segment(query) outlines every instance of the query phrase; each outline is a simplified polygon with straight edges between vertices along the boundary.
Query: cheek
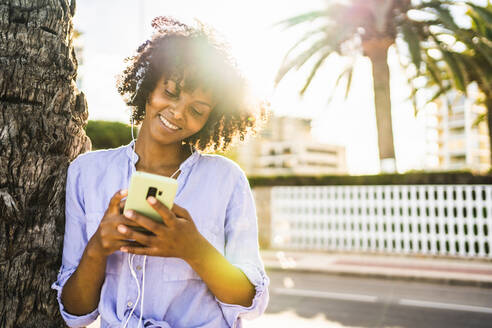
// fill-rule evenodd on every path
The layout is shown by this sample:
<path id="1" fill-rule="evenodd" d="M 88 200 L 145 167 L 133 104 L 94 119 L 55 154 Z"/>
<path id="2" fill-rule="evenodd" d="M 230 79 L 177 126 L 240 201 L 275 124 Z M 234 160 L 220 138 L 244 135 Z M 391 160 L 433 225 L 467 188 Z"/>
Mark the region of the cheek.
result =
<path id="1" fill-rule="evenodd" d="M 203 128 L 205 125 L 205 123 L 200 121 L 196 121 L 190 124 L 190 130 L 194 131 L 192 132 L 195 133 L 196 133 L 203 129 Z"/>
<path id="2" fill-rule="evenodd" d="M 150 97 L 149 98 L 147 105 L 151 107 L 152 108 L 162 108 L 160 107 L 166 106 L 167 102 L 166 102 L 165 98 L 155 94 Z"/>
<path id="3" fill-rule="evenodd" d="M 207 120 L 208 119 L 204 119 L 194 118 L 190 120 L 189 121 L 188 129 L 192 131 L 192 134 L 198 133 L 200 131 L 205 127 Z"/>

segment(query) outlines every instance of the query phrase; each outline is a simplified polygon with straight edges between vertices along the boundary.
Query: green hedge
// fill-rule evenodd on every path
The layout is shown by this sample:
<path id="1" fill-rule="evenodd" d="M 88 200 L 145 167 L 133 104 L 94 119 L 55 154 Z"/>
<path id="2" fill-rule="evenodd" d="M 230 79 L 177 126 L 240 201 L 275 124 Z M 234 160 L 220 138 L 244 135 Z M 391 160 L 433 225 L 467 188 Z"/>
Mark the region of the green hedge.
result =
<path id="1" fill-rule="evenodd" d="M 314 185 L 327 185 L 331 186 L 336 185 L 409 185 L 450 184 L 492 184 L 492 174 L 482 175 L 475 175 L 469 172 L 421 172 L 419 173 L 395 174 L 367 175 L 353 176 L 344 175 L 330 176 L 274 176 L 270 177 L 250 176 L 248 178 L 251 186 L 291 186 Z"/>
<path id="2" fill-rule="evenodd" d="M 102 149 L 115 148 L 124 145 L 128 144 L 131 140 L 131 129 L 129 125 L 122 123 L 118 122 L 106 121 L 99 121 L 89 121 L 85 129 L 86 133 L 92 141 L 92 149 Z M 134 135 L 136 139 L 138 130 L 135 126 L 134 131 Z"/>

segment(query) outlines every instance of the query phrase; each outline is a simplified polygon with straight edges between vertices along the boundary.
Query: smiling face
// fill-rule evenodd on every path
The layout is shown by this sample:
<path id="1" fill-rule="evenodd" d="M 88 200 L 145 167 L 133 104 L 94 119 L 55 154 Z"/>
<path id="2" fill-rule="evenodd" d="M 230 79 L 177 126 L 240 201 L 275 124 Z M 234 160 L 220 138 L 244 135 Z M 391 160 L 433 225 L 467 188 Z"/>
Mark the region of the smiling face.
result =
<path id="1" fill-rule="evenodd" d="M 166 144 L 179 143 L 184 139 L 200 131 L 207 121 L 213 107 L 212 95 L 198 88 L 190 93 L 181 90 L 183 86 L 177 85 L 174 80 L 166 80 L 163 76 L 157 83 L 154 91 L 150 93 L 145 109 L 144 125 L 148 128 L 152 138 L 160 143 Z"/>

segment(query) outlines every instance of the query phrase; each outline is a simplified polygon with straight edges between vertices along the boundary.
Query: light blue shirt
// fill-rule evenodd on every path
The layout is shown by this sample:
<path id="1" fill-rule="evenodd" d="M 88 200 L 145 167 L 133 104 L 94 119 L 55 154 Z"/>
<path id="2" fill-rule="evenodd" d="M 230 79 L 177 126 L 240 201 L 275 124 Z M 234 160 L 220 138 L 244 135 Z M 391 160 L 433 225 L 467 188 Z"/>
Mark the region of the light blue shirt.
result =
<path id="1" fill-rule="evenodd" d="M 180 166 L 181 172 L 178 177 L 178 189 L 174 202 L 188 211 L 201 234 L 232 264 L 241 269 L 257 290 L 251 307 L 223 303 L 213 295 L 195 271 L 183 259 L 148 256 L 145 268 L 145 286 L 143 308 L 143 327 L 189 328 L 194 327 L 212 328 L 231 327 L 241 327 L 241 318 L 253 319 L 265 311 L 269 298 L 268 289 L 269 281 L 259 254 L 257 219 L 254 200 L 246 175 L 236 163 L 220 155 L 202 154 L 196 150 Z M 130 178 L 135 169 L 138 157 L 131 144 L 114 149 L 89 152 L 79 156 L 69 165 L 66 186 L 66 221 L 62 264 L 57 280 L 51 287 L 57 290 L 61 314 L 69 326 L 78 327 L 88 325 L 101 315 L 101 327 L 121 327 L 128 317 L 137 298 L 137 284 L 132 276 L 127 262 L 129 254 L 118 251 L 108 257 L 105 278 L 102 288 L 98 308 L 86 315 L 78 316 L 66 312 L 60 298 L 63 286 L 76 269 L 88 241 L 97 229 L 111 198 L 118 190 L 128 188 Z M 143 255 L 134 257 L 133 267 L 142 286 Z M 128 327 L 137 327 L 140 314 L 140 303 L 131 316 Z"/>

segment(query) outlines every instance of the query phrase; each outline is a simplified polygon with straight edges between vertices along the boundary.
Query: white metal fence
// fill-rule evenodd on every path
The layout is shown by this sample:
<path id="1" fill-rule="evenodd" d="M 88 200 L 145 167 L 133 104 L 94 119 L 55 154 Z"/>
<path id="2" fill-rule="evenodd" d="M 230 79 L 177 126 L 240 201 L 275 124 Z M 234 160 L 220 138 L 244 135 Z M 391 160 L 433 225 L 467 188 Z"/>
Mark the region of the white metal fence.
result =
<path id="1" fill-rule="evenodd" d="M 272 246 L 276 248 L 304 250 L 314 249 L 321 250 L 333 250 L 442 255 L 492 258 L 491 248 L 492 244 L 492 185 L 386 185 L 384 186 L 317 186 L 273 187 L 271 197 L 271 210 Z"/>

